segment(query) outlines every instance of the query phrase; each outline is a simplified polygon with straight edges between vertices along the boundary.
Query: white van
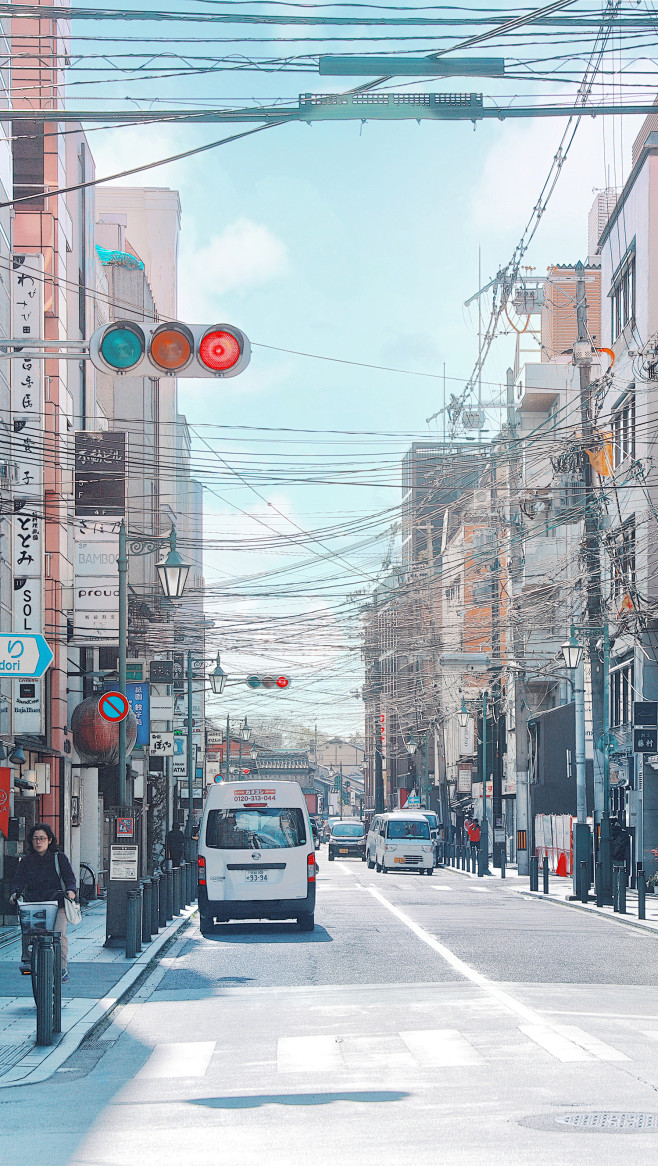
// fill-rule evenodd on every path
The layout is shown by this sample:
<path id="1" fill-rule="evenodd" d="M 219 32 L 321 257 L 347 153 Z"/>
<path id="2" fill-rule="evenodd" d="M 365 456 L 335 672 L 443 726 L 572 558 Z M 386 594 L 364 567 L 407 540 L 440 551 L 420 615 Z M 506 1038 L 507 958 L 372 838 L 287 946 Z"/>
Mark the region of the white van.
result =
<path id="1" fill-rule="evenodd" d="M 414 869 L 431 876 L 433 874 L 435 859 L 435 848 L 431 838 L 430 825 L 424 813 L 407 811 L 379 814 L 372 820 L 367 842 L 367 864 L 370 869 L 374 867 L 383 874 L 391 870 Z"/>
<path id="2" fill-rule="evenodd" d="M 201 934 L 212 934 L 214 922 L 240 919 L 296 919 L 302 931 L 313 931 L 316 890 L 316 871 L 315 848 L 307 806 L 301 787 L 296 781 L 248 781 L 217 784 L 211 788 L 206 801 L 199 836 L 198 861 L 198 897 Z"/>

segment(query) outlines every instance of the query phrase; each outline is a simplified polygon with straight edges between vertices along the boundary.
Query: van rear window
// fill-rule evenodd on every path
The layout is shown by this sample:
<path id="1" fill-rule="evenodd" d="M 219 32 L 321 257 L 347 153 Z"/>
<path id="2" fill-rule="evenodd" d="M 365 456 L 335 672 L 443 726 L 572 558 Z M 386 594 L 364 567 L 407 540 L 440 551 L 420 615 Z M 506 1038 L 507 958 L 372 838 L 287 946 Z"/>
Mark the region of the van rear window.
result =
<path id="1" fill-rule="evenodd" d="M 210 848 L 233 850 L 265 850 L 296 847 L 306 844 L 306 832 L 303 811 L 299 808 L 264 806 L 264 807 L 215 809 L 209 811 L 206 828 L 206 845 Z"/>

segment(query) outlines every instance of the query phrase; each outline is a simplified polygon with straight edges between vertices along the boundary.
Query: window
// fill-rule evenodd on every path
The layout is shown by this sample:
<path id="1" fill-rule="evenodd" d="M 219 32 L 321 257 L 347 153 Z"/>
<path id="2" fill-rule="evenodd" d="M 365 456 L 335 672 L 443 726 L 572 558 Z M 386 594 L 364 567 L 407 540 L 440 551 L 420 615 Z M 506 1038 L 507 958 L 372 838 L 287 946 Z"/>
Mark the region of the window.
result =
<path id="1" fill-rule="evenodd" d="M 300 846 L 306 842 L 306 836 L 303 812 L 300 808 L 281 808 L 265 805 L 256 807 L 235 809 L 213 810 L 209 811 L 206 832 L 206 845 L 211 848 L 234 850 L 244 849 L 257 850 L 288 848 Z"/>
<path id="2" fill-rule="evenodd" d="M 333 838 L 362 838 L 365 832 L 363 824 L 357 823 L 344 823 L 334 825 L 331 832 Z"/>
<path id="3" fill-rule="evenodd" d="M 626 458 L 635 458 L 635 425 L 636 413 L 635 396 L 632 392 L 622 402 L 612 415 L 613 449 L 613 465 L 615 469 L 623 463 Z"/>
<path id="4" fill-rule="evenodd" d="M 609 294 L 611 301 L 611 323 L 612 341 L 615 341 L 629 323 L 633 323 L 635 318 L 635 244 L 634 242 L 619 266 L 613 278 L 611 290 Z"/>
<path id="5" fill-rule="evenodd" d="M 636 543 L 635 534 L 635 522 L 634 518 L 624 524 L 611 541 L 610 551 L 612 560 L 612 596 L 615 601 L 622 602 L 627 595 L 632 599 L 635 588 L 636 571 L 635 550 Z"/>
<path id="6" fill-rule="evenodd" d="M 634 664 L 628 664 L 610 672 L 610 721 L 612 728 L 630 724 L 632 716 L 632 707 L 634 684 Z"/>
<path id="7" fill-rule="evenodd" d="M 430 829 L 428 821 L 420 822 L 409 820 L 391 820 L 388 824 L 388 830 L 387 835 L 389 839 L 406 840 L 430 839 Z"/>

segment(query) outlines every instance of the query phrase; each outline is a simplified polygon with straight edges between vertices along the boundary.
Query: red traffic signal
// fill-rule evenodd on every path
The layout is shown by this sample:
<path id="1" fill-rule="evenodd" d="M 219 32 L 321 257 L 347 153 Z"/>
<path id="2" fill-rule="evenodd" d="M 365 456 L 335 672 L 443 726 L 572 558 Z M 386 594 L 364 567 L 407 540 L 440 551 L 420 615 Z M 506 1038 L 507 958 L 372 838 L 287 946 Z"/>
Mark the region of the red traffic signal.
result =
<path id="1" fill-rule="evenodd" d="M 89 341 L 89 357 L 96 368 L 110 375 L 145 376 L 172 376 L 190 378 L 225 378 L 237 375 L 247 367 L 251 353 L 249 340 L 239 328 L 228 324 L 206 325 L 188 325 L 177 321 L 152 324 L 130 320 L 116 320 L 96 330 Z"/>
<path id="2" fill-rule="evenodd" d="M 246 678 L 247 685 L 254 690 L 274 690 L 272 689 L 284 690 L 288 688 L 291 682 L 289 677 L 285 675 L 265 674 L 252 674 Z"/>

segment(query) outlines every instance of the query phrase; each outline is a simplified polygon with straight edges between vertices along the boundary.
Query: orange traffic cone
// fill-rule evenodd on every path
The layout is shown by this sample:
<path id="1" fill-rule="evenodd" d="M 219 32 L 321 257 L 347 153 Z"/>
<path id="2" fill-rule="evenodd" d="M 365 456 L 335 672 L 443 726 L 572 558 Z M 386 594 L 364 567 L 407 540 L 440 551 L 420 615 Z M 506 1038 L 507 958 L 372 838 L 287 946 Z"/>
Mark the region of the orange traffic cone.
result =
<path id="1" fill-rule="evenodd" d="M 567 867 L 566 856 L 564 852 L 562 852 L 559 857 L 556 872 L 557 876 L 563 877 L 567 877 Z"/>

